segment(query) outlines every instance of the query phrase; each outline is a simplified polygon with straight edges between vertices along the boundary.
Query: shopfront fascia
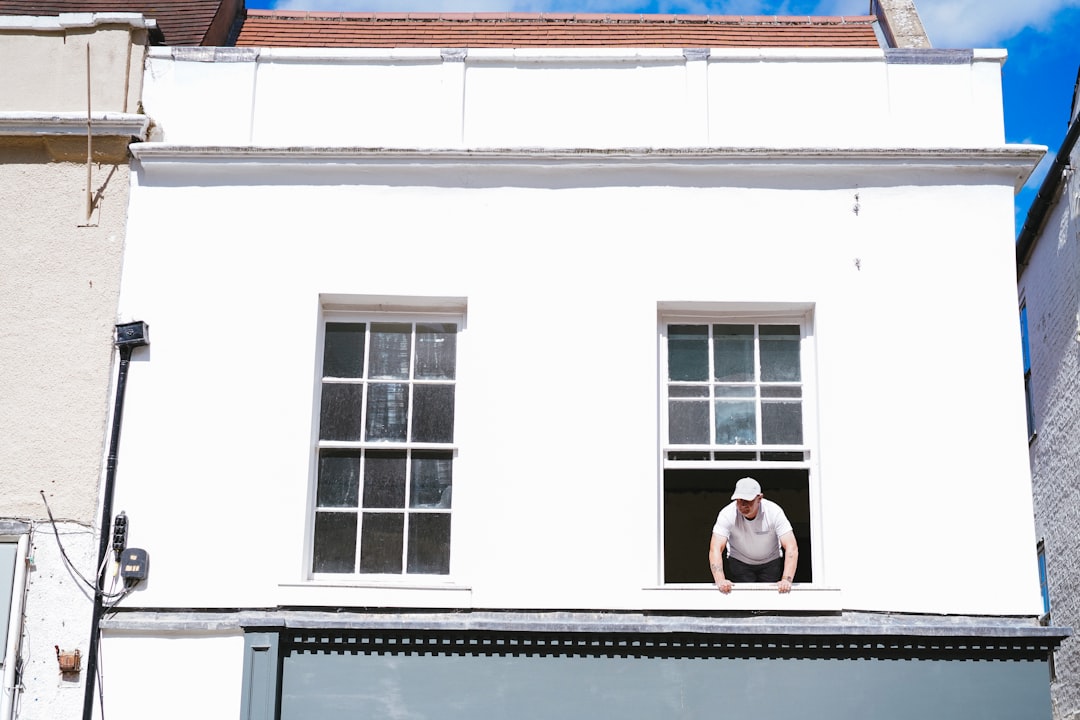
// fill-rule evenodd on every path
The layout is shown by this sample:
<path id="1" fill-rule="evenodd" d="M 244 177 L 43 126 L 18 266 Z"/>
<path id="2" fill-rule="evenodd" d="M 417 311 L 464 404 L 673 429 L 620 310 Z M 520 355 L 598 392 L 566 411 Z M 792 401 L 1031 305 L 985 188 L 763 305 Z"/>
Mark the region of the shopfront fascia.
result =
<path id="1" fill-rule="evenodd" d="M 829 616 L 695 617 L 612 613 L 341 613 L 285 612 L 245 618 L 242 720 L 391 717 L 469 720 L 479 717 L 513 717 L 519 720 L 589 717 L 710 719 L 752 713 L 757 720 L 802 717 L 901 719 L 910 718 L 1050 719 L 1049 656 L 1069 630 L 1037 626 L 1032 620 L 843 613 Z"/>

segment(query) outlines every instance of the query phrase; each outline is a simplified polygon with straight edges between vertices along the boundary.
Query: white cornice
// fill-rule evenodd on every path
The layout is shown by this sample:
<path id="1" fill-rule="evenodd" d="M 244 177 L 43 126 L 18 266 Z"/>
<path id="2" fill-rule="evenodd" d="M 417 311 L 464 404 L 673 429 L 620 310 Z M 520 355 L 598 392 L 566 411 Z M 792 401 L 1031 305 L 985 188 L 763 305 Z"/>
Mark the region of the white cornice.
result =
<path id="1" fill-rule="evenodd" d="M 0 136 L 30 136 L 28 137 L 86 135 L 88 131 L 86 113 L 72 112 L 43 113 L 37 112 L 0 112 Z M 143 139 L 147 136 L 150 120 L 146 115 L 125 113 L 92 113 L 90 120 L 90 134 L 95 137 L 129 137 Z"/>
<path id="2" fill-rule="evenodd" d="M 379 166 L 512 166 L 547 167 L 554 166 L 603 167 L 707 167 L 802 166 L 806 167 L 899 166 L 926 168 L 980 169 L 1015 173 L 1017 187 L 1021 187 L 1048 149 L 1040 145 L 1012 144 L 982 148 L 767 148 L 737 147 L 568 149 L 563 148 L 404 149 L 353 147 L 200 146 L 157 143 L 140 143 L 132 146 L 132 153 L 144 166 L 157 164 L 295 166 L 329 165 L 374 167 Z"/>
<path id="3" fill-rule="evenodd" d="M 214 48 L 161 46 L 148 48 L 149 58 L 196 62 L 235 62 L 335 64 L 466 61 L 471 64 L 502 63 L 556 64 L 585 62 L 606 64 L 643 63 L 685 63 L 687 49 L 713 63 L 778 62 L 902 62 L 908 64 L 951 64 L 979 62 L 1003 63 L 1007 54 L 1002 50 L 915 50 L 886 52 L 880 49 L 858 48 L 580 48 L 485 48 L 457 49 L 451 57 L 445 49 L 433 48 Z"/>
<path id="4" fill-rule="evenodd" d="M 378 160 L 426 161 L 436 163 L 523 161 L 549 160 L 557 162 L 651 163 L 660 162 L 690 163 L 739 161 L 820 161 L 827 160 L 861 162 L 894 159 L 953 165 L 963 162 L 987 163 L 1036 162 L 1048 151 L 1045 145 L 1016 144 L 979 148 L 839 148 L 817 147 L 808 148 L 744 147 L 606 148 L 481 148 L 471 149 L 287 146 L 205 146 L 147 142 L 133 149 L 137 158 L 149 160 L 175 158 L 265 161 L 348 160 L 363 162 Z"/>
<path id="5" fill-rule="evenodd" d="M 109 25 L 123 25 L 138 29 L 149 29 L 157 27 L 157 21 L 137 13 L 61 13 L 57 15 L 21 15 L 0 17 L 0 30 L 14 31 L 57 32 L 75 29 L 91 28 Z"/>
<path id="6" fill-rule="evenodd" d="M 527 148 L 462 150 L 325 147 L 267 147 L 185 146 L 156 143 L 135 143 L 129 148 L 148 173 L 157 170 L 188 173 L 213 167 L 217 174 L 253 168 L 289 168 L 308 171 L 355 169 L 369 171 L 383 168 L 410 172 L 416 169 L 457 168 L 577 169 L 655 169 L 682 170 L 787 168 L 804 171 L 882 170 L 892 172 L 915 170 L 943 170 L 987 173 L 1012 182 L 1014 191 L 1019 191 L 1045 153 L 1046 146 L 1012 144 L 987 148 L 890 148 L 886 149 L 816 148 L 627 148 L 603 149 L 533 149 Z"/>

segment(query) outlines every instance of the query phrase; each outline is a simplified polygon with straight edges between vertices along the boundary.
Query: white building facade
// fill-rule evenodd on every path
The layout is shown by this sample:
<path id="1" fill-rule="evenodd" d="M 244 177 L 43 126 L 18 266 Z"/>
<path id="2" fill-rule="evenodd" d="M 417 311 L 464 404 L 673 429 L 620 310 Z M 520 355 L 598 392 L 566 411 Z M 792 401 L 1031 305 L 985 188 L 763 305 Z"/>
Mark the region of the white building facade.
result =
<path id="1" fill-rule="evenodd" d="M 149 573 L 103 623 L 103 680 L 109 717 L 289 717 L 553 715 L 703 716 L 721 704 L 761 716 L 1048 717 L 1047 655 L 1067 631 L 1042 625 L 1013 282 L 1012 198 L 1045 149 L 1004 144 L 1000 72 L 1004 52 L 873 49 L 241 49 L 151 49 L 143 97 L 157 134 L 135 150 L 120 319 L 149 323 L 154 342 L 133 355 L 114 508 L 130 517 L 129 544 L 147 550 Z M 790 515 L 801 550 L 793 592 L 751 583 L 723 596 L 709 578 L 707 553 L 712 523 L 738 478 L 751 474 Z"/>

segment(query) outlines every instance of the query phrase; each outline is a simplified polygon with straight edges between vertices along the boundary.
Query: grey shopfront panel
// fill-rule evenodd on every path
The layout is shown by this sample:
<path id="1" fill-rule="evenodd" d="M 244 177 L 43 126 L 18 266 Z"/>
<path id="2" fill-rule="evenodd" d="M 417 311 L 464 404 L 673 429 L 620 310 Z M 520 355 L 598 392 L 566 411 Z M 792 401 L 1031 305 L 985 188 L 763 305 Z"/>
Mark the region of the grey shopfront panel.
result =
<path id="1" fill-rule="evenodd" d="M 1047 720 L 1051 717 L 1046 660 L 837 657 L 693 657 L 554 653 L 529 654 L 420 651 L 353 652 L 346 649 L 310 651 L 297 648 L 281 658 L 280 720 L 385 718 L 445 720 L 476 720 L 480 718 L 511 718 L 519 720 L 590 718 L 712 720 L 737 717 L 764 720 L 803 718 L 902 720 L 912 719 Z"/>

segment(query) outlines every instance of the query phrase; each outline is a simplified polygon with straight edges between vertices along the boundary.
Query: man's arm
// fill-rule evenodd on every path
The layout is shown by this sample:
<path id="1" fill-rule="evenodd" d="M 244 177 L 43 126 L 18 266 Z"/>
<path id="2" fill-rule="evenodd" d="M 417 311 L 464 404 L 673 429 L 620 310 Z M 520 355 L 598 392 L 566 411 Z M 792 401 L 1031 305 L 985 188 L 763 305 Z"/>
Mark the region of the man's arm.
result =
<path id="1" fill-rule="evenodd" d="M 789 531 L 780 537 L 780 544 L 784 552 L 784 568 L 782 577 L 778 583 L 778 592 L 783 593 L 790 592 L 798 561 L 798 548 L 794 533 Z"/>
<path id="2" fill-rule="evenodd" d="M 726 579 L 723 570 L 723 556 L 727 543 L 727 538 L 713 533 L 711 537 L 709 552 L 709 562 L 714 582 L 722 593 L 727 594 L 731 591 L 733 584 L 730 580 Z"/>

